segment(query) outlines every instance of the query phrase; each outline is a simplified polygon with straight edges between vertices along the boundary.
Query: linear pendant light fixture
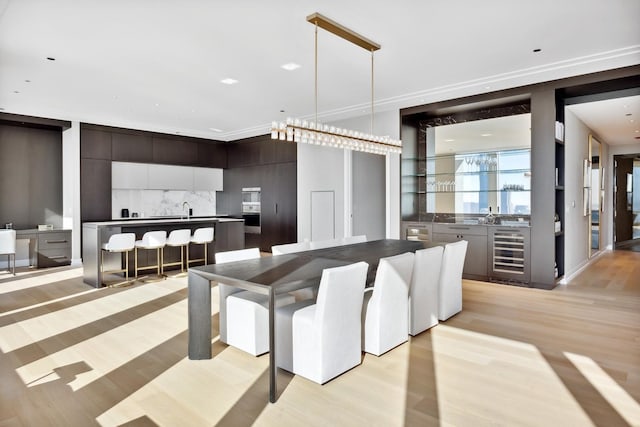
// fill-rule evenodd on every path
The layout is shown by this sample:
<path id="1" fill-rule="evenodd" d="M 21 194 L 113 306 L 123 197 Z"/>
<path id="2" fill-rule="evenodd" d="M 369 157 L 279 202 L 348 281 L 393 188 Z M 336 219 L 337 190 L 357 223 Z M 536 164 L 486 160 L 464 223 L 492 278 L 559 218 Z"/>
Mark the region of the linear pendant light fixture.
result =
<path id="1" fill-rule="evenodd" d="M 373 136 L 374 98 L 374 67 L 373 56 L 375 51 L 380 49 L 380 45 L 367 39 L 347 28 L 317 13 L 307 16 L 307 21 L 315 25 L 315 121 L 287 118 L 285 122 L 272 122 L 271 133 L 271 138 L 284 141 L 306 143 L 354 150 L 383 155 L 391 153 L 401 153 L 402 142 L 385 136 Z M 317 119 L 318 109 L 318 26 L 371 52 L 371 134 L 341 128 L 319 123 Z"/>

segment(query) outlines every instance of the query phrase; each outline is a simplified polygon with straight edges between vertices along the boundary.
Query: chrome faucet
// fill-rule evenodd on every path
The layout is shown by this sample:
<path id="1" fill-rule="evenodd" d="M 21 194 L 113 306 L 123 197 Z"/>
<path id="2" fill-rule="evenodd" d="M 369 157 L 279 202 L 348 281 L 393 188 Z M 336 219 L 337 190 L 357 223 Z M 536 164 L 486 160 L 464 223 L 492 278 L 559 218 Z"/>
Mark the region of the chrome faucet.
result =
<path id="1" fill-rule="evenodd" d="M 187 207 L 187 220 L 190 220 L 190 210 L 191 212 L 190 204 L 186 201 L 184 201 L 182 205 L 182 209 L 184 213 L 185 208 L 185 204 Z"/>

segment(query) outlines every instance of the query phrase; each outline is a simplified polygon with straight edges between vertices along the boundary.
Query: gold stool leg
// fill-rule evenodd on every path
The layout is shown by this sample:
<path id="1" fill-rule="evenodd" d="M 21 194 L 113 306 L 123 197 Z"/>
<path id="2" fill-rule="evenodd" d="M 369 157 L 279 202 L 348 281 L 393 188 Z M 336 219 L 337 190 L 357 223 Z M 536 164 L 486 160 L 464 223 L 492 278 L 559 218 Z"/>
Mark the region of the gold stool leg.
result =
<path id="1" fill-rule="evenodd" d="M 208 262 L 208 260 L 207 249 L 208 245 L 205 241 L 204 246 L 204 260 L 206 266 Z"/>

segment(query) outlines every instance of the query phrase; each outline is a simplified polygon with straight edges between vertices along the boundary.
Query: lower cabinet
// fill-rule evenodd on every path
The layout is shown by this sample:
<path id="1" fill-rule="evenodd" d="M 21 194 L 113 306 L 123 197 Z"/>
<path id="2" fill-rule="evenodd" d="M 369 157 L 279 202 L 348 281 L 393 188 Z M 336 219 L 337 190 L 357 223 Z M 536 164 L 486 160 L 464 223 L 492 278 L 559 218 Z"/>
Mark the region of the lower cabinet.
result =
<path id="1" fill-rule="evenodd" d="M 467 279 L 488 280 L 505 283 L 520 284 L 529 284 L 531 272 L 530 251 L 530 227 L 513 226 L 452 224 L 436 223 L 402 222 L 401 231 L 403 239 L 440 243 L 446 243 L 464 240 L 468 241 L 468 246 L 462 275 Z"/>
<path id="2" fill-rule="evenodd" d="M 437 224 L 433 224 L 433 241 L 446 243 L 462 240 L 466 240 L 468 244 L 463 271 L 463 277 L 473 279 L 484 279 L 488 276 L 487 261 L 487 227 L 480 225 L 467 225 Z"/>
<path id="3" fill-rule="evenodd" d="M 38 231 L 37 236 L 38 241 L 37 246 L 37 268 L 48 267 L 53 267 L 61 265 L 69 265 L 71 262 L 71 230 L 57 230 L 52 232 L 48 232 Z"/>

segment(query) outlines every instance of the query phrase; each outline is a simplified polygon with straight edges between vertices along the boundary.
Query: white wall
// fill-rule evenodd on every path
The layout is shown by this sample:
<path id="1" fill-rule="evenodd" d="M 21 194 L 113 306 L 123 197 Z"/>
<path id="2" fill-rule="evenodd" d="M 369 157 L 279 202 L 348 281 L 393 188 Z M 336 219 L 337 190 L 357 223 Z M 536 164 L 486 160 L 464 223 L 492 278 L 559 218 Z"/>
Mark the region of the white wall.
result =
<path id="1" fill-rule="evenodd" d="M 63 203 L 63 228 L 72 230 L 72 264 L 79 264 L 81 261 L 81 239 L 80 184 L 80 122 L 73 121 L 71 128 L 67 129 L 62 132 L 62 178 Z"/>
<path id="2" fill-rule="evenodd" d="M 335 197 L 335 227 L 336 237 L 344 237 L 344 230 L 345 211 L 344 204 L 344 184 L 345 180 L 344 173 L 345 164 L 344 159 L 344 150 L 335 148 L 299 143 L 297 149 L 297 213 L 298 241 L 311 240 L 311 191 L 334 191 Z"/>
<path id="3" fill-rule="evenodd" d="M 564 226 L 565 234 L 565 276 L 569 276 L 580 268 L 588 261 L 590 250 L 589 246 L 590 216 L 583 216 L 583 163 L 585 159 L 589 159 L 589 139 L 590 129 L 573 113 L 569 109 L 565 109 L 565 222 Z"/>

